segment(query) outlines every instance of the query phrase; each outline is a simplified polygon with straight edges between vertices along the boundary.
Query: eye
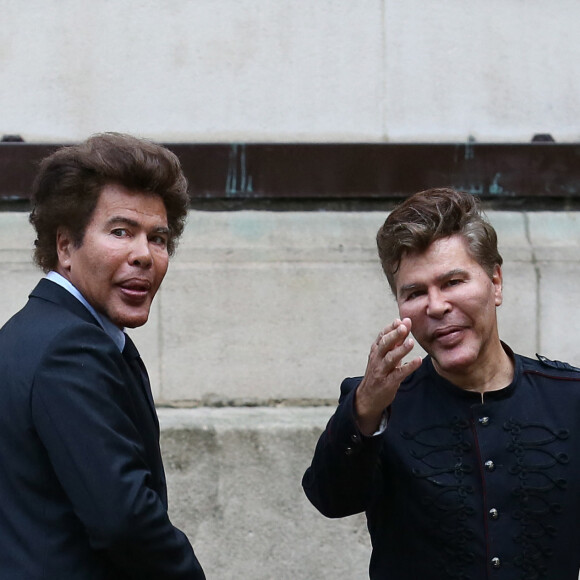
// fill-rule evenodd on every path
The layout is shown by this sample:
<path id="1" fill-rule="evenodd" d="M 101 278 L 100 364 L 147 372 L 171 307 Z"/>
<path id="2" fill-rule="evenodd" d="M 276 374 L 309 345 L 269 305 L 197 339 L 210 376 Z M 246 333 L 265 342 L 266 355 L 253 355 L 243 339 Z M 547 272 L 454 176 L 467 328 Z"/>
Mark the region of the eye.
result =
<path id="1" fill-rule="evenodd" d="M 111 232 L 113 236 L 121 238 L 122 237 L 126 237 L 128 234 L 128 230 L 124 228 L 116 228 L 111 231 Z"/>
<path id="2" fill-rule="evenodd" d="M 151 235 L 150 241 L 153 243 L 162 247 L 167 247 L 168 241 L 166 236 L 157 234 L 152 236 Z"/>
<path id="3" fill-rule="evenodd" d="M 405 300 L 410 301 L 408 300 L 413 300 L 424 294 L 424 290 L 415 290 L 410 292 L 406 295 Z"/>
<path id="4" fill-rule="evenodd" d="M 464 281 L 460 279 L 452 279 L 447 282 L 447 286 L 454 286 L 458 285 Z"/>

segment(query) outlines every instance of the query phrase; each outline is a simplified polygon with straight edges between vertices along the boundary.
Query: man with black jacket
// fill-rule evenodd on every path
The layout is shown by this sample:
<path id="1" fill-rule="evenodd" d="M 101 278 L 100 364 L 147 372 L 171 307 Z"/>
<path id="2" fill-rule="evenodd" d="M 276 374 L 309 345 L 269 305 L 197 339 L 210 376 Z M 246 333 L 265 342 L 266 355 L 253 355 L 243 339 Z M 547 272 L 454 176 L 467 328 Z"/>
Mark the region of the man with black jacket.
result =
<path id="1" fill-rule="evenodd" d="M 344 380 L 338 408 L 318 442 L 314 457 L 302 480 L 305 494 L 326 517 L 341 517 L 365 511 L 373 548 L 369 575 L 372 580 L 446 579 L 538 579 L 577 580 L 580 564 L 580 526 L 580 431 L 577 427 L 580 410 L 580 371 L 564 363 L 516 355 L 499 337 L 496 310 L 502 303 L 502 259 L 498 251 L 496 232 L 482 214 L 475 197 L 450 189 L 433 189 L 410 196 L 389 215 L 377 236 L 380 259 L 401 315 L 380 333 L 371 347 L 365 376 Z M 417 340 L 428 356 L 402 362 Z"/>

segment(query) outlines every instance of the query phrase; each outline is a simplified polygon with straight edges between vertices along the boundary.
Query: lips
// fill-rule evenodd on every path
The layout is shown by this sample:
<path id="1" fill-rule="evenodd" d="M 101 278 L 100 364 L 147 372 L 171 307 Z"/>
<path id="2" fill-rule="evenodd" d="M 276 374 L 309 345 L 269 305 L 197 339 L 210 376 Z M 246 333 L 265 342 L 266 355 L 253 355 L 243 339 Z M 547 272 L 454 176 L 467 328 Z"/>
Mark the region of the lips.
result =
<path id="1" fill-rule="evenodd" d="M 446 345 L 450 345 L 461 339 L 462 333 L 465 327 L 458 325 L 451 326 L 447 326 L 443 328 L 439 328 L 432 333 L 432 339 L 437 341 L 441 344 Z"/>
<path id="2" fill-rule="evenodd" d="M 132 300 L 140 301 L 144 299 L 148 296 L 151 289 L 151 281 L 144 279 L 133 278 L 128 280 L 125 280 L 118 284 L 124 296 Z"/>

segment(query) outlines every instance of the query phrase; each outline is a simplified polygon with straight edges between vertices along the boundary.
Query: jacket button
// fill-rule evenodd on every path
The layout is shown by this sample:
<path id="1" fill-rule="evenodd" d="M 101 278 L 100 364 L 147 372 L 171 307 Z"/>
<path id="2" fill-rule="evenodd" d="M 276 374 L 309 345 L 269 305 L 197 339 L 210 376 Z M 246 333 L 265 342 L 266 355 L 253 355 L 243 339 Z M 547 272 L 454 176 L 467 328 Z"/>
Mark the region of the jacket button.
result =
<path id="1" fill-rule="evenodd" d="M 354 433 L 351 436 L 351 438 L 352 442 L 357 443 L 360 441 L 360 438 L 358 434 Z"/>
<path id="2" fill-rule="evenodd" d="M 353 448 L 351 447 L 346 447 L 345 452 L 345 453 L 347 456 L 352 455 L 353 451 Z"/>
<path id="3" fill-rule="evenodd" d="M 492 520 L 497 520 L 499 517 L 499 513 L 497 509 L 495 508 L 493 508 L 489 510 L 489 515 Z"/>
<path id="4" fill-rule="evenodd" d="M 483 426 L 487 426 L 488 425 L 490 420 L 488 416 L 483 416 L 485 417 L 481 417 L 478 419 L 479 423 Z"/>
<path id="5" fill-rule="evenodd" d="M 491 559 L 491 564 L 493 568 L 497 569 L 501 567 L 501 562 L 499 558 L 497 557 L 495 557 Z"/>
<path id="6" fill-rule="evenodd" d="M 495 469 L 495 465 L 493 461 L 489 460 L 485 462 L 485 467 L 488 471 L 492 471 Z"/>

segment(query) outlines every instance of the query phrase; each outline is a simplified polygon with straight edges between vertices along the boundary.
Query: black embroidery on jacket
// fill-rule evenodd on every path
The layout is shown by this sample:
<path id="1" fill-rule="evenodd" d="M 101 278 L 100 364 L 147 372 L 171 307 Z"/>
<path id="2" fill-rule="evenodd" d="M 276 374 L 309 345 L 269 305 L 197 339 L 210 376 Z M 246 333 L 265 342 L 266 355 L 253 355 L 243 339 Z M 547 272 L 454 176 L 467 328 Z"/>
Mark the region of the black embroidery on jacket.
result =
<path id="1" fill-rule="evenodd" d="M 568 464 L 569 459 L 567 454 L 553 450 L 553 443 L 569 439 L 569 430 L 554 430 L 545 425 L 534 423 L 522 423 L 512 418 L 504 423 L 503 427 L 510 437 L 506 449 L 514 455 L 514 462 L 509 468 L 510 475 L 515 476 L 519 484 L 513 490 L 515 508 L 511 516 L 520 523 L 520 529 L 513 539 L 522 551 L 514 559 L 513 564 L 522 570 L 521 580 L 539 580 L 547 577 L 547 567 L 545 563 L 552 555 L 551 543 L 556 535 L 556 529 L 552 522 L 562 510 L 562 505 L 558 500 L 558 494 L 566 490 L 567 482 L 561 475 L 562 470 L 557 468 Z"/>
<path id="2" fill-rule="evenodd" d="M 474 562 L 475 554 L 468 549 L 472 544 L 474 532 L 469 526 L 473 523 L 470 518 L 474 513 L 474 509 L 469 503 L 469 498 L 474 494 L 474 489 L 469 480 L 474 468 L 463 460 L 472 450 L 472 445 L 464 436 L 471 426 L 467 420 L 454 417 L 448 422 L 426 427 L 414 432 L 401 432 L 402 437 L 413 442 L 409 453 L 422 464 L 421 468 L 415 468 L 412 472 L 415 477 L 428 481 L 432 486 L 420 500 L 425 509 L 425 514 L 439 534 L 441 559 L 438 563 L 438 577 L 456 580 L 470 580 L 465 569 Z"/>

